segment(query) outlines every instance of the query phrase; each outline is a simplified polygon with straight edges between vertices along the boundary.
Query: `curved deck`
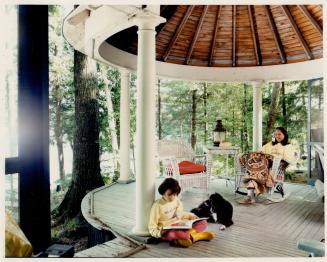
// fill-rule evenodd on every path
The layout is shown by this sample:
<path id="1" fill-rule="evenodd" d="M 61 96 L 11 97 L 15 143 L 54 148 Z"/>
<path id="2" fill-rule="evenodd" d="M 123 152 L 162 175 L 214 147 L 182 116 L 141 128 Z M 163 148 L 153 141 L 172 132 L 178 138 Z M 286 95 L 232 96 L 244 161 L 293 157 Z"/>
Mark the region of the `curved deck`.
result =
<path id="1" fill-rule="evenodd" d="M 225 180 L 216 180 L 212 182 L 210 192 L 219 192 L 234 205 L 234 225 L 221 232 L 217 224 L 209 224 L 208 229 L 216 233 L 216 237 L 211 242 L 197 242 L 189 249 L 172 247 L 167 243 L 163 242 L 156 245 L 146 245 L 145 249 L 131 255 L 128 257 L 308 257 L 307 253 L 297 249 L 297 240 L 302 239 L 320 240 L 324 237 L 324 205 L 318 196 L 314 187 L 308 185 L 292 184 L 285 184 L 285 189 L 290 195 L 284 202 L 267 205 L 259 203 L 249 206 L 240 205 L 235 201 L 243 196 L 233 194 L 233 185 L 226 186 Z M 89 193 L 82 202 L 82 212 L 89 223 L 99 229 L 108 229 L 123 235 L 130 236 L 131 230 L 134 225 L 135 211 L 135 182 L 128 184 L 115 184 L 101 188 Z M 208 198 L 206 194 L 196 189 L 183 193 L 182 199 L 185 210 L 189 210 Z M 99 257 L 104 256 L 98 253 Z"/>

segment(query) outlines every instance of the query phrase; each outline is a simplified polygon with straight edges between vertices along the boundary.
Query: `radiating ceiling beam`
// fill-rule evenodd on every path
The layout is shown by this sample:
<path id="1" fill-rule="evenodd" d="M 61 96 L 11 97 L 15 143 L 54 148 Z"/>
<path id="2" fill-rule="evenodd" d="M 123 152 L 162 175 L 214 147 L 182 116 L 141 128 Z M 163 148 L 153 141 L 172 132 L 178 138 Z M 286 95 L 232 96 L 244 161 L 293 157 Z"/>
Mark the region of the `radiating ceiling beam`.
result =
<path id="1" fill-rule="evenodd" d="M 212 61 L 214 53 L 216 42 L 216 38 L 218 30 L 218 25 L 221 12 L 222 6 L 220 5 L 218 5 L 218 11 L 216 17 L 215 25 L 214 34 L 211 45 L 211 49 L 210 54 L 209 61 L 208 65 L 211 66 L 212 66 Z"/>
<path id="2" fill-rule="evenodd" d="M 281 7 L 284 13 L 288 19 L 291 24 L 292 27 L 294 31 L 296 36 L 300 42 L 309 60 L 313 59 L 313 57 L 312 53 L 304 39 L 301 32 L 300 31 L 291 14 L 287 6 L 283 5 L 281 5 Z"/>
<path id="3" fill-rule="evenodd" d="M 286 57 L 281 41 L 278 33 L 277 28 L 275 23 L 270 9 L 269 6 L 265 5 L 265 8 L 268 21 L 273 34 L 276 47 L 280 55 L 281 63 L 286 63 Z"/>
<path id="4" fill-rule="evenodd" d="M 320 34 L 322 36 L 323 31 L 321 26 L 320 25 L 315 19 L 309 11 L 304 5 L 298 5 L 298 7 L 302 12 L 308 19 L 315 28 Z"/>
<path id="5" fill-rule="evenodd" d="M 255 50 L 256 60 L 256 65 L 261 65 L 262 63 L 262 59 L 260 50 L 260 46 L 255 29 L 254 24 L 253 7 L 254 6 L 248 5 L 248 13 L 250 22 L 252 37 Z"/>
<path id="6" fill-rule="evenodd" d="M 206 14 L 208 9 L 208 5 L 205 5 L 203 10 L 199 21 L 197 27 L 196 31 L 193 37 L 192 42 L 188 51 L 188 53 L 186 59 L 185 64 L 189 64 L 190 58 L 192 54 L 194 47 L 199 35 L 204 19 L 204 18 Z"/>
<path id="7" fill-rule="evenodd" d="M 163 61 L 166 61 L 175 43 L 184 27 L 185 24 L 192 12 L 194 8 L 194 6 L 189 6 L 179 26 L 170 42 L 167 49 L 166 50 L 165 54 L 163 56 Z"/>
<path id="8" fill-rule="evenodd" d="M 175 10 L 170 9 L 174 7 L 174 6 L 169 5 L 165 5 L 160 7 L 160 16 L 166 17 L 167 21 L 173 16 L 176 11 L 177 7 Z M 157 31 L 156 38 L 159 36 L 165 27 L 165 26 L 169 24 L 170 23 L 163 23 L 159 25 L 156 28 Z M 166 13 L 164 16 L 165 11 Z"/>
<path id="9" fill-rule="evenodd" d="M 236 65 L 236 5 L 233 5 L 232 24 L 232 66 L 235 67 Z"/>

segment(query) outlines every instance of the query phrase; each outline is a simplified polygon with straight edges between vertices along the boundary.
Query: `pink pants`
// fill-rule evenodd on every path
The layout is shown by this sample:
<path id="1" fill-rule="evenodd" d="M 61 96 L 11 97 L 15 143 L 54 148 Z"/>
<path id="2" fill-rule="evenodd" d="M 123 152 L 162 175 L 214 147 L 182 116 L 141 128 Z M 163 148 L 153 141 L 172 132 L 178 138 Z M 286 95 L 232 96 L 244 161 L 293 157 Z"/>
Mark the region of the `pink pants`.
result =
<path id="1" fill-rule="evenodd" d="M 190 232 L 189 234 L 188 230 L 180 230 L 170 229 L 172 230 L 167 230 L 167 232 L 160 238 L 163 240 L 170 241 L 178 239 L 190 239 Z M 206 220 L 202 220 L 193 224 L 193 228 L 196 232 L 200 232 L 204 231 L 208 224 Z"/>

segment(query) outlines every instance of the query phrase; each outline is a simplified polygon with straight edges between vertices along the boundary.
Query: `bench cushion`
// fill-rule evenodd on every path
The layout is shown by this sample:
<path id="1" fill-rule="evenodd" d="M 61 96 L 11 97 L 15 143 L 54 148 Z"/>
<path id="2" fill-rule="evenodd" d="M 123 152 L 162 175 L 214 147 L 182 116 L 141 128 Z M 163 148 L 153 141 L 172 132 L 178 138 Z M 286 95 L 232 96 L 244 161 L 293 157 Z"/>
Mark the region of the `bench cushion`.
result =
<path id="1" fill-rule="evenodd" d="M 206 171 L 206 167 L 204 165 L 188 161 L 183 161 L 179 163 L 178 163 L 180 175 L 185 175 L 189 174 L 200 173 Z"/>

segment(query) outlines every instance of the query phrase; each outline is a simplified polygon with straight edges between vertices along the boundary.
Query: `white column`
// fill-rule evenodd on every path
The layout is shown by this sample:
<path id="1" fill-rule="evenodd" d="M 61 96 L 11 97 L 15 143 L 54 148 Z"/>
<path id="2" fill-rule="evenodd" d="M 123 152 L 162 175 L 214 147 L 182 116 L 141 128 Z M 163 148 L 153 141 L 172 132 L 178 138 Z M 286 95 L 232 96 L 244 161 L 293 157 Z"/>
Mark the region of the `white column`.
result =
<path id="1" fill-rule="evenodd" d="M 262 147 L 262 91 L 261 89 L 262 81 L 254 81 L 252 82 L 253 88 L 253 151 L 256 151 Z"/>
<path id="2" fill-rule="evenodd" d="M 129 177 L 130 177 L 130 163 L 129 159 L 130 149 L 130 78 L 129 80 L 130 75 L 128 70 L 124 69 L 120 69 L 121 77 L 121 85 L 120 108 L 120 165 L 120 176 L 118 182 L 121 183 L 128 183 L 132 181 Z"/>
<path id="3" fill-rule="evenodd" d="M 149 236 L 148 225 L 150 210 L 155 197 L 155 179 L 156 166 L 155 161 L 156 147 L 155 140 L 156 108 L 156 96 L 155 92 L 156 88 L 156 72 L 155 53 L 156 49 L 155 44 L 155 27 L 159 24 L 165 21 L 165 19 L 151 12 L 143 11 L 135 17 L 136 23 L 138 26 L 138 49 L 137 72 L 137 98 L 136 121 L 136 210 L 136 218 L 135 225 L 133 229 L 133 234 L 141 236 Z"/>

